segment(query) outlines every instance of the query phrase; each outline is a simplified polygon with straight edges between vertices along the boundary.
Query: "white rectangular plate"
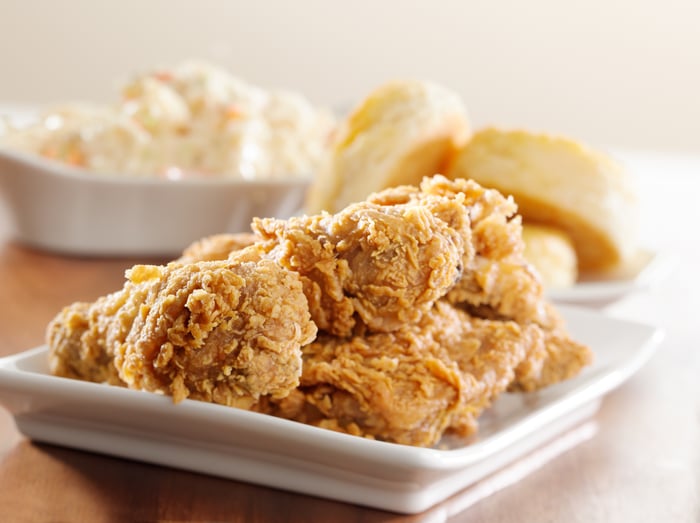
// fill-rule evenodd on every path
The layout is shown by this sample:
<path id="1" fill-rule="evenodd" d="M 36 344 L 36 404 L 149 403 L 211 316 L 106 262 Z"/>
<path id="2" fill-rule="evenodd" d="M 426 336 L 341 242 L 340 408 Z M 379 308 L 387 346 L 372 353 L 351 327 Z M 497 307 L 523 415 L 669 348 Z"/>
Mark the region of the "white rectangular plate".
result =
<path id="1" fill-rule="evenodd" d="M 592 346 L 597 361 L 576 378 L 532 394 L 503 394 L 481 419 L 478 437 L 471 440 L 445 439 L 438 448 L 420 448 L 369 440 L 251 412 L 190 400 L 175 405 L 167 396 L 51 376 L 48 371 L 46 346 L 0 359 L 0 400 L 12 411 L 19 431 L 35 440 L 209 474 L 404 513 L 418 513 L 442 501 L 561 434 L 595 413 L 603 396 L 627 380 L 649 359 L 662 338 L 662 332 L 654 327 L 608 317 L 594 311 L 562 306 L 561 310 L 574 337 Z"/>

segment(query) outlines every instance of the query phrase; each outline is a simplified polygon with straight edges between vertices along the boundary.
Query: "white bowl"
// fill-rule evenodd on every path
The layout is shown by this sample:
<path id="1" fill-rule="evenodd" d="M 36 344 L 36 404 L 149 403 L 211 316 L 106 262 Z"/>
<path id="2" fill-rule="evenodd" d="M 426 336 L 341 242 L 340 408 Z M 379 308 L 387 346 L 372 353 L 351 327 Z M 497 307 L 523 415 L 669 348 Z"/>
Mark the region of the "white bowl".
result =
<path id="1" fill-rule="evenodd" d="M 9 211 L 14 237 L 21 242 L 39 248 L 67 254 L 99 256 L 176 256 L 190 243 L 207 235 L 226 232 L 249 231 L 252 219 L 256 216 L 286 218 L 301 210 L 310 178 L 277 181 L 253 181 L 214 179 L 164 180 L 95 175 L 73 167 L 32 155 L 0 149 L 0 199 L 4 199 Z"/>

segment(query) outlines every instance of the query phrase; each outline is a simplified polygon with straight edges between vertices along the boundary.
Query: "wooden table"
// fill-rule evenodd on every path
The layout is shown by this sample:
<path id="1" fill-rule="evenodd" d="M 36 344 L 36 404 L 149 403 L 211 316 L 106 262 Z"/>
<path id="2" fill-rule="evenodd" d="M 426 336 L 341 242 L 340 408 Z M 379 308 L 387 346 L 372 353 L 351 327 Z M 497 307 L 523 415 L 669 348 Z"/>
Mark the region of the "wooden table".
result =
<path id="1" fill-rule="evenodd" d="M 268 522 L 349 521 L 402 521 L 579 522 L 700 522 L 700 337 L 697 330 L 700 320 L 700 233 L 700 158 L 628 153 L 623 157 L 638 174 L 641 188 L 643 237 L 658 249 L 675 252 L 677 267 L 658 288 L 629 296 L 608 308 L 608 313 L 665 327 L 666 339 L 649 364 L 624 385 L 606 397 L 597 416 L 567 437 L 573 448 L 541 449 L 521 462 L 423 514 L 404 516 L 277 490 L 27 441 L 18 434 L 9 413 L 0 407 L 0 521 L 167 521 L 178 520 Z M 6 221 L 0 221 L 0 356 L 16 353 L 43 343 L 44 327 L 62 306 L 77 300 L 91 300 L 121 286 L 124 270 L 139 260 L 81 259 L 43 253 L 10 241 Z"/>

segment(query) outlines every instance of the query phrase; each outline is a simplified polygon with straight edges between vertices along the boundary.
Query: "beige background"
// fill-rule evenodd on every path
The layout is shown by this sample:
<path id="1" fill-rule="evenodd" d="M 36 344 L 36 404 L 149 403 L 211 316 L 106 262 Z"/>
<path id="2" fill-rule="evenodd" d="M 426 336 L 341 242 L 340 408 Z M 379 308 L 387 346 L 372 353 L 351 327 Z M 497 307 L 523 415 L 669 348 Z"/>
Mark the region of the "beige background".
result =
<path id="1" fill-rule="evenodd" d="M 700 2 L 693 0 L 595 0 L 572 2 L 549 0 L 476 2 L 440 0 L 418 1 L 381 0 L 329 1 L 318 0 L 278 1 L 66 0 L 62 1 L 0 0 L 0 103 L 15 102 L 34 104 L 83 99 L 103 101 L 114 99 L 119 82 L 130 73 L 191 58 L 203 58 L 226 66 L 240 77 L 265 87 L 285 87 L 299 90 L 319 103 L 339 105 L 358 99 L 379 83 L 394 77 L 424 78 L 439 82 L 463 94 L 476 128 L 488 124 L 525 127 L 568 135 L 599 146 L 700 152 Z"/>

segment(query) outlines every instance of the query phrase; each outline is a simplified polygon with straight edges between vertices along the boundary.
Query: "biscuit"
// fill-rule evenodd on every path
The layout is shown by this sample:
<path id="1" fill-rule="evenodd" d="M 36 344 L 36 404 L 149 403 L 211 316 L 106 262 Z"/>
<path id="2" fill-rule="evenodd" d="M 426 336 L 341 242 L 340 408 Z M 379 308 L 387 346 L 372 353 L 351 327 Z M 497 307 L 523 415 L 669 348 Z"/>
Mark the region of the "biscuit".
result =
<path id="1" fill-rule="evenodd" d="M 477 132 L 453 160 L 446 173 L 449 178 L 470 178 L 484 186 L 497 189 L 504 194 L 513 196 L 525 223 L 537 223 L 562 229 L 571 239 L 577 252 L 579 271 L 599 272 L 612 269 L 625 263 L 637 249 L 637 203 L 632 179 L 624 169 L 610 158 L 569 139 L 517 130 L 509 131 L 490 128 Z"/>
<path id="2" fill-rule="evenodd" d="M 466 108 L 460 96 L 449 90 L 433 83 L 417 81 L 394 81 L 381 86 L 369 94 L 340 125 L 331 145 L 329 157 L 319 171 L 315 182 L 309 190 L 305 209 L 308 214 L 323 211 L 336 212 L 350 203 L 363 200 L 370 194 L 388 187 L 407 184 L 418 185 L 423 177 L 442 172 L 450 158 L 468 139 L 470 131 Z"/>
<path id="3" fill-rule="evenodd" d="M 566 288 L 576 283 L 578 275 L 577 258 L 573 244 L 569 237 L 561 231 L 551 227 L 529 224 L 523 224 L 522 234 L 525 247 L 524 254 L 527 261 L 531 263 L 540 274 L 543 284 L 548 288 Z"/>

